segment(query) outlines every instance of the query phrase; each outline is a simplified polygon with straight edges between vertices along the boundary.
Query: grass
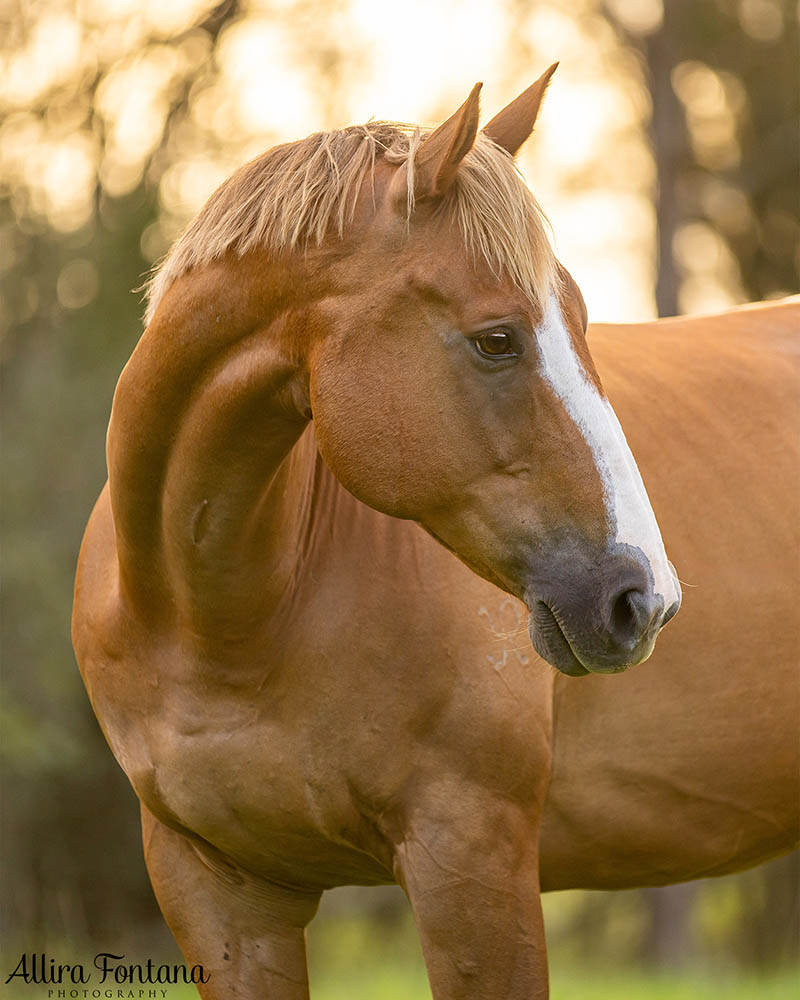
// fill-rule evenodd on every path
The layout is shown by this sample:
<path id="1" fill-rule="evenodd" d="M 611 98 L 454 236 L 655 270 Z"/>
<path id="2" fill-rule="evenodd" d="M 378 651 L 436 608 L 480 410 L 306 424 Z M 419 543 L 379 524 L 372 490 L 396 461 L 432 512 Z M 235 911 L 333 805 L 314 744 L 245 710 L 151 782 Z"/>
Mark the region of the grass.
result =
<path id="1" fill-rule="evenodd" d="M 700 975 L 648 975 L 637 973 L 591 973 L 584 971 L 570 973 L 555 969 L 552 975 L 551 1000 L 795 1000 L 800 994 L 799 974 L 787 972 L 760 977 L 712 977 Z M 332 976 L 323 969 L 312 970 L 312 1000 L 431 1000 L 423 967 L 405 962 L 369 960 Z M 48 1000 L 48 986 L 27 986 L 4 987 L 0 984 L 0 997 L 4 1000 Z M 198 993 L 189 986 L 167 986 L 167 1000 L 198 1000 Z"/>
<path id="2" fill-rule="evenodd" d="M 556 971 L 551 978 L 551 1000 L 795 1000 L 798 996 L 798 976 L 786 973 L 757 978 L 750 977 L 712 978 L 699 975 L 671 976 L 650 976 L 642 974 L 562 973 Z M 330 977 L 320 973 L 312 979 L 312 1000 L 431 1000 L 424 970 L 403 965 L 362 963 L 360 969 L 352 970 L 345 976 Z M 9 1000 L 47 1000 L 47 987 L 0 987 L 0 997 Z M 199 995 L 191 986 L 168 986 L 166 1000 L 198 1000 Z"/>
<path id="3" fill-rule="evenodd" d="M 593 976 L 587 973 L 568 975 L 555 971 L 551 977 L 551 994 L 553 1000 L 796 1000 L 798 993 L 798 977 L 787 973 L 770 975 L 762 978 L 729 976 L 721 978 L 698 974 L 651 975 L 632 973 L 619 975 L 598 973 Z"/>
<path id="4" fill-rule="evenodd" d="M 797 974 L 775 974 L 761 978 L 747 977 L 713 978 L 701 975 L 650 975 L 635 973 L 612 974 L 583 972 L 571 973 L 556 971 L 551 976 L 551 1000 L 796 1000 L 800 994 Z M 430 1000 L 431 996 L 423 970 L 399 966 L 393 968 L 385 964 L 380 968 L 364 967 L 337 981 L 321 975 L 312 984 L 312 1000 Z"/>
<path id="5" fill-rule="evenodd" d="M 325 913 L 311 926 L 309 936 L 309 962 L 312 1000 L 432 1000 L 417 936 L 409 910 L 388 918 L 376 911 L 370 918 L 344 905 Z M 553 947 L 550 957 L 552 1000 L 798 1000 L 800 996 L 800 971 L 790 968 L 761 975 L 737 973 L 731 969 L 719 974 L 703 971 L 650 974 L 614 963 L 614 952 L 602 947 L 592 953 L 596 965 L 584 965 L 581 949 Z M 3 985 L 3 980 L 16 960 L 5 957 L 0 964 L 0 1000 L 48 1000 L 48 986 Z M 47 948 L 48 953 L 89 962 L 92 949 L 66 946 Z M 190 986 L 167 986 L 167 1000 L 200 1000 L 196 990 Z M 138 946 L 126 942 L 123 950 L 134 956 Z M 619 920 L 613 927 L 618 938 L 625 928 Z M 177 953 L 157 961 L 180 961 Z M 137 942 L 145 954 L 150 953 L 144 942 Z M 605 966 L 599 967 L 600 955 L 606 958 Z M 49 1000 L 58 1000 L 56 991 Z"/>

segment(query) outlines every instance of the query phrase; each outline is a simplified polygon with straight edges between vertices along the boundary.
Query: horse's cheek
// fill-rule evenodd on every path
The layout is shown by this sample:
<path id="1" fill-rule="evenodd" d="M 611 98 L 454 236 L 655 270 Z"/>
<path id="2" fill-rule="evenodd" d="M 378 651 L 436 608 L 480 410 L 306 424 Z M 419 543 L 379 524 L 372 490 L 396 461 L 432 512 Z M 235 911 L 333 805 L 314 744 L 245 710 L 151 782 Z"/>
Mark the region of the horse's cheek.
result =
<path id="1" fill-rule="evenodd" d="M 380 512 L 401 518 L 418 519 L 438 500 L 436 492 L 446 478 L 441 468 L 431 468 L 430 464 L 441 451 L 438 443 L 431 388 L 425 376 L 416 376 L 390 356 L 382 355 L 378 365 L 373 356 L 341 363 L 336 349 L 330 349 L 318 356 L 311 373 L 310 392 L 316 439 L 321 455 L 341 484 L 358 499 Z"/>
<path id="2" fill-rule="evenodd" d="M 403 455 L 396 425 L 387 419 L 384 408 L 372 394 L 363 392 L 364 372 L 350 371 L 332 366 L 323 366 L 311 383 L 311 402 L 316 440 L 321 455 L 335 476 L 347 490 L 367 505 L 388 514 L 403 517 L 412 516 L 413 502 L 399 502 L 404 492 L 397 479 L 403 472 Z"/>

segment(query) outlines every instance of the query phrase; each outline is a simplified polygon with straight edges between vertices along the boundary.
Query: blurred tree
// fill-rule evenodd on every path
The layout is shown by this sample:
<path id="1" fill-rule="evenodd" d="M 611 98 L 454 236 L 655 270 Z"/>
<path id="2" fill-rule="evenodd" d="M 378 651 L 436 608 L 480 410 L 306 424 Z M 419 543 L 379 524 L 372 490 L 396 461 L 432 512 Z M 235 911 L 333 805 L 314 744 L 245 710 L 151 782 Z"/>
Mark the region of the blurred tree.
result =
<path id="1" fill-rule="evenodd" d="M 704 0 L 690 5 L 677 0 L 605 0 L 604 12 L 623 40 L 641 55 L 650 89 L 652 105 L 650 135 L 657 172 L 656 198 L 659 257 L 656 294 L 660 316 L 726 304 L 725 298 L 758 300 L 795 291 L 800 277 L 800 137 L 797 126 L 800 111 L 800 52 L 794 5 L 790 0 Z"/>
<path id="2" fill-rule="evenodd" d="M 139 917 L 153 910 L 149 892 L 142 879 L 135 799 L 111 757 L 98 746 L 103 741 L 80 686 L 69 643 L 70 593 L 83 522 L 105 478 L 102 439 L 115 379 L 139 334 L 138 304 L 130 292 L 143 269 L 137 241 L 141 227 L 154 213 L 153 199 L 139 193 L 105 205 L 88 232 L 62 238 L 37 230 L 23 232 L 16 243 L 21 267 L 14 276 L 39 301 L 33 315 L 16 325 L 3 366 L 4 449 L 3 512 L 5 590 L 4 601 L 2 744 L 4 851 L 15 863 L 5 866 L 4 916 L 9 934 L 31 927 L 56 939 L 75 933 L 99 934 L 110 919 L 120 924 L 131 910 Z M 91 303 L 78 305 L 91 292 Z"/>
<path id="3" fill-rule="evenodd" d="M 797 968 L 800 955 L 800 853 L 795 853 L 744 874 L 739 880 L 741 895 L 741 916 L 736 925 L 732 950 L 739 956 L 743 965 L 769 966 L 779 964 L 786 964 Z"/>

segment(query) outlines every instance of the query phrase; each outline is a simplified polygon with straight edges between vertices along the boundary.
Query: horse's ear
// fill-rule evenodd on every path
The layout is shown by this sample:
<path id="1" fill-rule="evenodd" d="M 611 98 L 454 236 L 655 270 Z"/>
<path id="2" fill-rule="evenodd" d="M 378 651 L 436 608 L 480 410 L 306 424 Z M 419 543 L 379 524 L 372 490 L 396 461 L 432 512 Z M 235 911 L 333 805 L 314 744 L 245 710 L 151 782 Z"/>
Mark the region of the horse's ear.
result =
<path id="1" fill-rule="evenodd" d="M 462 106 L 419 145 L 413 159 L 413 192 L 415 201 L 442 197 L 453 183 L 459 165 L 474 144 L 477 133 L 479 110 L 479 95 L 482 84 L 477 83 Z M 398 202 L 405 203 L 407 198 L 409 164 L 405 163 L 399 168 L 392 181 L 390 195 Z"/>
<path id="2" fill-rule="evenodd" d="M 498 145 L 514 156 L 532 132 L 548 84 L 558 65 L 556 62 L 533 84 L 495 116 L 482 131 Z"/>

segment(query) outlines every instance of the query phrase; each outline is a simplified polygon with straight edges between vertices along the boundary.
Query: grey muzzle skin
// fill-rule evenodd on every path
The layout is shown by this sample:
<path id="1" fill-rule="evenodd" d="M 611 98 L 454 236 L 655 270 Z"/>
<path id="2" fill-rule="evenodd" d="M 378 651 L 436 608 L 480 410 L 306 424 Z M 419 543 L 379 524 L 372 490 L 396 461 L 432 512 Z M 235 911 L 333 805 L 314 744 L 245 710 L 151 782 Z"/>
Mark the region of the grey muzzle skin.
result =
<path id="1" fill-rule="evenodd" d="M 593 555 L 572 545 L 567 558 L 561 553 L 561 574 L 540 574 L 540 581 L 532 580 L 526 591 L 526 602 L 530 610 L 529 631 L 532 644 L 539 655 L 563 673 L 573 677 L 593 673 L 617 673 L 645 660 L 652 652 L 658 633 L 680 608 L 680 599 L 666 607 L 663 597 L 655 592 L 652 573 L 643 551 L 632 546 L 616 543 L 600 555 Z M 681 592 L 675 575 L 676 590 Z"/>

